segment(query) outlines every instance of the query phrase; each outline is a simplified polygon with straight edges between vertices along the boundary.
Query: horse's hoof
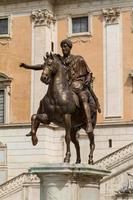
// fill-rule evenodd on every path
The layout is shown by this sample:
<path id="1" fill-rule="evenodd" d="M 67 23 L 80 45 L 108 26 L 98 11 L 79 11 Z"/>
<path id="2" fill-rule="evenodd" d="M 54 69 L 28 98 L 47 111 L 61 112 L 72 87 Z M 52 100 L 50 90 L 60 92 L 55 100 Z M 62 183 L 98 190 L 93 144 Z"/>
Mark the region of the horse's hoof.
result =
<path id="1" fill-rule="evenodd" d="M 93 165 L 94 164 L 93 160 L 88 160 L 88 164 Z"/>
<path id="2" fill-rule="evenodd" d="M 38 141 L 38 138 L 34 136 L 32 136 L 32 142 L 33 146 L 37 145 Z"/>
<path id="3" fill-rule="evenodd" d="M 75 164 L 80 164 L 81 163 L 81 159 L 77 159 Z"/>
<path id="4" fill-rule="evenodd" d="M 64 159 L 64 163 L 70 163 L 70 158 L 65 157 Z"/>
<path id="5" fill-rule="evenodd" d="M 30 132 L 27 134 L 26 135 L 27 137 L 32 136 L 32 133 Z"/>

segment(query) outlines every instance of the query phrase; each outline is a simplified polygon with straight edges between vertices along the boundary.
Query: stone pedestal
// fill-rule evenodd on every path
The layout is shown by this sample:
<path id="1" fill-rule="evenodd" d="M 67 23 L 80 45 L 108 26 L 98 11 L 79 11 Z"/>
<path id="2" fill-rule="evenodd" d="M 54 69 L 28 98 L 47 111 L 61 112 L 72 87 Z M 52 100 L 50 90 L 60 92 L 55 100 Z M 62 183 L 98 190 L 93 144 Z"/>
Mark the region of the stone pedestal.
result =
<path id="1" fill-rule="evenodd" d="M 93 200 L 98 200 L 100 199 L 99 194 L 99 188 L 100 178 L 101 180 L 103 176 L 109 175 L 109 171 L 103 170 L 97 167 L 84 164 L 45 164 L 42 166 L 36 167 L 29 169 L 30 173 L 34 173 L 37 174 L 40 179 L 40 200 Z"/>

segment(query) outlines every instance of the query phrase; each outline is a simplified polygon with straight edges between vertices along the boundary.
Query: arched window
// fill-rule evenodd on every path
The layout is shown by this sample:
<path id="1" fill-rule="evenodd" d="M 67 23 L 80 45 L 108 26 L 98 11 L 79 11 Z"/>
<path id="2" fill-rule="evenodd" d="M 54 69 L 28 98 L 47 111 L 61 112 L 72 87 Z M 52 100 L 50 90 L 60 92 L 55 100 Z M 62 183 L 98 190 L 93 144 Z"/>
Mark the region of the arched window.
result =
<path id="1" fill-rule="evenodd" d="M 10 96 L 11 84 L 12 78 L 10 78 L 6 75 L 2 73 L 0 73 L 0 124 L 7 123 L 9 123 L 9 110 L 10 100 Z"/>

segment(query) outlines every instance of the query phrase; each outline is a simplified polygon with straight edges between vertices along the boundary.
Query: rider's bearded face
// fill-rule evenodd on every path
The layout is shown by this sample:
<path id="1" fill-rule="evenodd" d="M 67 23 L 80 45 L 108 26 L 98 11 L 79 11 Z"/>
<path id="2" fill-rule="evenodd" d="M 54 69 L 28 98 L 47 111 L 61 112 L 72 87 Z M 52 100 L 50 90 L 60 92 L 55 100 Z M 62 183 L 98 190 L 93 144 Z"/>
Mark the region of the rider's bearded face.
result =
<path id="1" fill-rule="evenodd" d="M 65 43 L 62 45 L 62 52 L 65 57 L 69 55 L 70 54 L 70 50 L 71 50 L 69 46 Z"/>

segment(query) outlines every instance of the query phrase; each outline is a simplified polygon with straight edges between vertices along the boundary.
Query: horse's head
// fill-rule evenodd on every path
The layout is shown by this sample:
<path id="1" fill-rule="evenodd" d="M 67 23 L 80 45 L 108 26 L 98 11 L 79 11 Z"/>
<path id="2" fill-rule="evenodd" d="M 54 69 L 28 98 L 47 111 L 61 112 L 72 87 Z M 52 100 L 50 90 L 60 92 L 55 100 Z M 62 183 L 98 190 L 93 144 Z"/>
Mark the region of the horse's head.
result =
<path id="1" fill-rule="evenodd" d="M 44 56 L 44 65 L 42 74 L 40 79 L 41 79 L 42 82 L 46 84 L 49 84 L 51 80 L 51 76 L 55 73 L 56 67 L 56 63 L 57 63 L 55 58 L 53 54 L 52 53 L 48 54 L 50 53 L 46 53 L 46 59 Z"/>

